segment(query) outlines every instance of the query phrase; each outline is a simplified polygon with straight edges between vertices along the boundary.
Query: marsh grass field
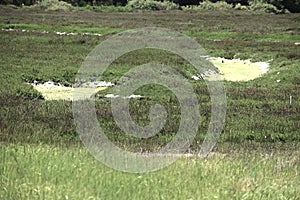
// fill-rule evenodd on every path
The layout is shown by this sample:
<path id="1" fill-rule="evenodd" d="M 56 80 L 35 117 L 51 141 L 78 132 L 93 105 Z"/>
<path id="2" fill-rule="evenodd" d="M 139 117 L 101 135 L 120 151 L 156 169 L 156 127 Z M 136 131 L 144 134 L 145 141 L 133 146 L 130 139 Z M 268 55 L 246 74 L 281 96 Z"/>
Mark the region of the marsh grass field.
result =
<path id="1" fill-rule="evenodd" d="M 133 174 L 116 171 L 103 165 L 88 153 L 85 148 L 78 146 L 67 147 L 42 144 L 7 144 L 1 146 L 1 156 L 4 161 L 1 165 L 1 199 L 8 199 L 299 199 L 299 144 L 289 144 L 287 149 L 276 149 L 271 148 L 267 151 L 256 145 L 243 145 L 222 144 L 230 151 L 225 155 L 219 153 L 201 160 L 197 158 L 183 158 L 178 160 L 170 166 L 160 171 L 143 174 Z M 247 150 L 253 146 L 258 149 Z"/>
<path id="2" fill-rule="evenodd" d="M 300 18 L 300 14 L 284 14 L 280 15 L 239 11 L 144 11 L 78 10 L 67 12 L 45 11 L 34 8 L 14 9 L 6 6 L 0 8 L 0 71 L 0 199 L 300 199 L 300 44 Z M 69 86 L 74 83 L 76 74 L 86 56 L 98 44 L 116 33 L 133 28 L 162 27 L 178 31 L 196 40 L 214 57 L 249 59 L 253 61 L 266 61 L 270 63 L 270 70 L 261 77 L 248 82 L 236 82 L 224 81 L 227 98 L 227 112 L 225 126 L 218 143 L 210 156 L 200 160 L 195 157 L 181 158 L 168 167 L 159 171 L 143 174 L 132 174 L 120 172 L 107 167 L 92 157 L 82 144 L 76 131 L 72 113 L 72 102 L 60 100 L 56 101 L 45 101 L 42 95 L 27 83 L 51 81 Z M 113 91 L 109 89 L 99 92 L 96 96 L 97 115 L 108 138 L 121 148 L 132 151 L 150 151 L 169 142 L 178 129 L 179 107 L 177 100 L 171 92 L 159 86 L 150 85 L 139 89 L 137 93 L 147 97 L 145 100 L 134 99 L 130 101 L 132 118 L 141 126 L 149 123 L 148 112 L 150 106 L 156 103 L 162 104 L 170 114 L 165 125 L 159 134 L 152 138 L 143 140 L 130 137 L 123 134 L 114 121 L 110 107 L 110 100 L 103 96 Z M 132 52 L 117 59 L 105 73 L 103 78 L 107 81 L 116 81 L 132 67 L 155 60 L 173 66 L 188 79 L 194 72 L 191 66 L 181 58 L 169 53 L 151 49 L 147 49 L 137 52 Z M 201 122 L 198 133 L 189 151 L 194 154 L 205 137 L 210 117 L 210 98 L 204 81 L 190 80 L 200 103 Z M 72 35 L 60 34 L 56 32 L 77 33 Z"/>

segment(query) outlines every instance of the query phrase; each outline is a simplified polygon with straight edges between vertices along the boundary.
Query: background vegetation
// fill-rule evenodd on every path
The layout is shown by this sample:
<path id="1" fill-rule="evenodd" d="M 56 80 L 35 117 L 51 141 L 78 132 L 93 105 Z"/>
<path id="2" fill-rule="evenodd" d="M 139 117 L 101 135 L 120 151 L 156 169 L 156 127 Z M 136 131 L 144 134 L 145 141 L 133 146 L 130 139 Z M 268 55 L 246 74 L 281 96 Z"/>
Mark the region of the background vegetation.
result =
<path id="1" fill-rule="evenodd" d="M 263 11 L 276 13 L 293 12 L 293 13 L 300 12 L 300 0 L 62 0 L 70 5 L 75 6 L 83 7 L 90 6 L 96 7 L 107 6 L 121 6 L 136 9 L 156 10 L 177 9 L 183 9 L 190 6 L 202 9 L 230 9 L 230 8 L 251 10 L 256 11 Z M 42 1 L 34 0 L 1 0 L 0 3 L 5 5 L 10 4 L 18 6 L 23 6 L 21 5 L 29 6 L 37 4 L 44 5 L 48 5 L 53 3 L 50 2 L 57 2 L 60 0 L 40 0 Z M 62 3 L 62 7 L 67 5 Z"/>

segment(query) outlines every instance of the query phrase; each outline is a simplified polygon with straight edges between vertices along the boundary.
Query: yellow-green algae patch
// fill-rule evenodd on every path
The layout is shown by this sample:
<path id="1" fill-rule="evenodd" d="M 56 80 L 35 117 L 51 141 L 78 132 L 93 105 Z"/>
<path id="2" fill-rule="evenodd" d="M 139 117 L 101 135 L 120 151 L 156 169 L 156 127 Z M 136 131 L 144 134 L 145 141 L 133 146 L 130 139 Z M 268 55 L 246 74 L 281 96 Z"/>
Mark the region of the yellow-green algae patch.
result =
<path id="1" fill-rule="evenodd" d="M 219 70 L 218 74 L 220 78 L 225 80 L 232 81 L 247 81 L 252 80 L 261 76 L 268 71 L 269 65 L 267 62 L 252 62 L 249 60 L 243 60 L 235 59 L 231 60 L 223 58 L 215 58 L 211 57 L 207 59 L 212 62 Z M 43 84 L 32 84 L 34 88 L 41 93 L 46 100 L 66 100 L 70 101 L 89 98 L 94 94 L 101 90 L 105 90 L 108 86 L 112 86 L 113 84 L 104 82 L 99 85 L 99 83 L 90 83 L 91 87 L 87 87 L 77 88 L 68 87 L 58 84 L 56 85 L 52 82 L 47 82 Z M 196 80 L 201 79 L 199 78 L 205 76 L 209 79 L 213 80 L 216 76 L 210 72 L 208 72 L 207 75 L 199 75 L 191 77 Z M 101 84 L 105 84 L 103 86 Z"/>
<path id="2" fill-rule="evenodd" d="M 269 65 L 267 62 L 252 62 L 249 60 L 243 60 L 235 59 L 231 60 L 222 58 L 209 58 L 209 59 L 219 70 L 219 74 L 220 78 L 225 80 L 232 81 L 247 81 L 252 80 L 261 76 L 268 71 Z"/>
<path id="3" fill-rule="evenodd" d="M 32 84 L 34 88 L 42 94 L 45 100 L 65 100 L 70 101 L 74 100 L 74 95 L 76 100 L 82 99 L 89 98 L 94 94 L 98 92 L 98 91 L 105 90 L 107 87 L 84 88 L 76 88 L 68 87 L 60 85 L 46 84 Z"/>

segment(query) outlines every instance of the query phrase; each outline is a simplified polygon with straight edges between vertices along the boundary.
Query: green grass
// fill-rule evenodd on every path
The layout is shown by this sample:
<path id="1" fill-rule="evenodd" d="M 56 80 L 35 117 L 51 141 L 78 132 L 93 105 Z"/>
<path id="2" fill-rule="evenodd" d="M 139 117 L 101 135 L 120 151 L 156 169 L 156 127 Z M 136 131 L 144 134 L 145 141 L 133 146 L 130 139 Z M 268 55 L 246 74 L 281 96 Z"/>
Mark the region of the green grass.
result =
<path id="1" fill-rule="evenodd" d="M 55 105 L 56 103 L 43 102 L 41 95 L 26 83 L 35 80 L 43 82 L 50 80 L 68 85 L 72 84 L 81 63 L 92 49 L 107 37 L 107 34 L 130 28 L 130 19 L 134 19 L 137 27 L 154 24 L 170 28 L 173 24 L 167 20 L 173 18 L 178 19 L 176 29 L 193 37 L 213 56 L 223 56 L 229 58 L 251 59 L 255 61 L 265 61 L 272 60 L 270 72 L 262 77 L 245 83 L 239 83 L 225 82 L 228 105 L 228 111 L 224 133 L 222 137 L 224 141 L 241 141 L 250 139 L 260 141 L 267 137 L 271 141 L 292 141 L 300 139 L 298 132 L 299 126 L 297 115 L 299 108 L 299 62 L 300 56 L 294 43 L 299 37 L 297 25 L 298 21 L 297 15 L 278 15 L 257 14 L 238 12 L 232 14 L 216 12 L 147 12 L 143 13 L 135 12 L 108 12 L 102 13 L 87 11 L 79 11 L 57 15 L 52 12 L 33 11 L 24 9 L 7 12 L 3 12 L 0 23 L 2 28 L 12 28 L 20 30 L 74 31 L 80 33 L 87 32 L 102 33 L 103 37 L 82 35 L 64 36 L 52 34 L 41 34 L 37 32 L 1 32 L 1 52 L 0 69 L 5 73 L 1 73 L 1 96 L 3 108 L 2 132 L 2 139 L 9 141 L 14 138 L 22 138 L 22 135 L 41 135 L 34 131 L 38 127 L 44 131 L 48 137 L 41 139 L 45 141 L 71 133 L 73 138 L 76 132 L 70 122 L 57 130 L 54 125 L 41 124 L 39 119 L 30 115 L 23 117 L 22 112 L 33 108 L 40 110 L 41 118 L 45 118 L 59 114 L 60 118 L 53 117 L 49 123 L 56 124 L 59 119 L 70 120 L 71 108 L 68 102 L 57 102 L 58 106 L 63 108 L 63 112 L 48 111 L 48 104 Z M 131 67 L 155 60 L 176 67 L 187 79 L 195 73 L 195 69 L 180 57 L 162 51 L 148 50 L 132 52 L 117 59 L 104 74 L 104 79 L 110 81 L 116 81 Z M 204 82 L 191 81 L 199 99 L 203 104 L 199 113 L 204 115 L 205 123 L 201 126 L 198 138 L 203 138 L 210 115 L 210 101 Z M 168 102 L 173 98 L 171 93 L 164 88 L 142 88 L 137 92 L 152 99 L 150 104 Z M 109 100 L 100 98 L 113 90 L 108 90 L 99 93 L 99 107 L 104 106 L 105 113 L 99 112 L 98 115 L 106 119 L 113 120 L 109 106 Z M 161 135 L 176 132 L 176 122 L 171 120 Z M 19 126 L 17 130 L 14 125 L 10 123 L 10 119 L 21 120 L 27 127 Z M 115 123 L 108 123 L 106 128 L 110 134 L 111 130 L 117 130 Z M 164 104 L 171 108 L 179 106 L 175 101 L 170 104 Z M 37 19 L 34 24 L 29 23 L 29 16 Z M 293 105 L 288 105 L 291 94 L 294 98 Z M 133 101 L 131 106 L 140 106 L 138 101 Z M 31 100 L 35 100 L 37 106 L 31 106 Z M 16 102 L 20 104 L 20 109 L 13 106 Z M 146 104 L 143 115 L 147 116 L 147 108 Z M 76 16 L 76 12 L 81 15 L 81 20 Z M 142 116 L 141 121 L 149 119 Z M 260 20 L 263 15 L 267 20 Z M 137 111 L 137 116 L 143 114 Z M 43 23 L 39 20 L 42 15 Z M 227 17 L 233 21 L 228 22 Z"/>
<path id="2" fill-rule="evenodd" d="M 294 43 L 299 41 L 300 40 L 300 36 L 299 34 L 295 35 L 291 33 L 275 33 L 277 34 L 271 33 L 243 33 L 226 31 L 206 32 L 201 32 L 190 30 L 186 31 L 184 31 L 185 34 L 191 37 L 204 39 L 211 40 L 226 40 L 230 39 L 241 40 L 251 40 L 251 42 L 255 36 L 257 42 L 269 42 L 273 43 L 278 42 L 287 42 Z"/>
<path id="3" fill-rule="evenodd" d="M 211 22 L 220 30 L 209 33 L 210 26 L 204 19 L 208 18 L 209 12 L 201 14 L 192 12 L 199 20 L 192 19 L 184 12 L 179 13 L 175 11 L 175 19 L 181 14 L 196 25 L 203 25 L 190 28 L 183 24 L 177 28 L 195 38 L 213 56 L 235 57 L 245 59 L 250 58 L 257 61 L 263 61 L 272 60 L 270 72 L 262 77 L 246 83 L 225 82 L 228 100 L 228 109 L 225 129 L 221 140 L 228 141 L 240 141 L 249 140 L 264 141 L 267 135 L 270 142 L 281 141 L 287 142 L 300 139 L 298 132 L 299 126 L 297 115 L 299 107 L 299 54 L 294 43 L 299 37 L 294 27 L 297 22 L 295 15 L 284 15 L 280 18 L 272 15 L 274 24 L 280 24 L 271 29 L 260 29 L 266 22 L 257 20 L 262 15 L 252 16 L 258 28 L 246 31 L 240 21 L 251 25 L 254 23 L 245 12 L 241 14 L 226 28 L 228 13 L 220 13 L 216 16 L 211 12 Z M 1 96 L 3 108 L 2 135 L 4 141 L 17 141 L 25 135 L 33 135 L 32 140 L 52 141 L 64 135 L 69 135 L 76 138 L 76 132 L 71 122 L 56 129 L 54 124 L 63 124 L 57 120 L 69 121 L 72 117 L 71 107 L 68 102 L 56 102 L 52 103 L 40 101 L 41 95 L 26 83 L 35 80 L 43 82 L 50 80 L 68 85 L 72 84 L 82 61 L 95 46 L 105 39 L 106 35 L 102 37 L 77 35 L 68 37 L 59 35 L 21 32 L 4 32 L 0 33 L 2 42 L 0 68 L 4 73 L 1 74 Z M 36 12 L 37 19 L 43 14 L 45 23 L 26 23 L 30 10 L 21 13 L 17 13 L 13 18 L 9 12 L 1 17 L 6 19 L 1 23 L 4 28 L 14 28 L 20 30 L 75 31 L 79 33 L 88 31 L 105 34 L 101 30 L 120 31 L 125 27 L 115 25 L 117 20 L 122 24 L 127 24 L 126 18 L 134 17 L 138 21 L 147 14 L 150 20 L 145 24 L 152 22 L 152 17 L 156 15 L 157 21 L 173 16 L 167 13 L 154 12 L 138 13 L 115 13 L 115 17 L 109 11 L 102 16 L 110 15 L 112 19 L 111 27 L 101 25 L 107 23 L 105 19 L 94 25 L 94 19 L 100 19 L 102 15 L 97 13 L 82 11 L 82 19 L 78 20 L 73 13 L 67 13 L 58 17 L 50 12 L 42 13 Z M 104 73 L 104 79 L 110 81 L 116 81 L 131 67 L 155 60 L 176 68 L 187 78 L 195 74 L 195 70 L 185 61 L 177 56 L 161 51 L 149 50 L 132 52 L 121 57 Z M 202 104 L 200 112 L 204 117 L 204 122 L 200 128 L 198 139 L 203 139 L 210 115 L 210 101 L 204 82 L 192 82 Z M 98 115 L 109 121 L 104 127 L 110 135 L 111 129 L 120 133 L 119 139 L 124 137 L 114 123 L 109 106 L 109 100 L 100 98 L 113 90 L 108 90 L 99 93 L 99 107 L 103 107 L 106 112 L 99 112 Z M 170 92 L 162 88 L 142 88 L 137 92 L 152 99 L 148 104 L 168 102 L 173 98 Z M 171 120 L 160 135 L 176 132 L 176 122 Z M 141 124 L 146 124 L 148 119 L 147 104 L 142 112 L 136 112 L 137 116 L 143 115 Z M 32 109 L 39 109 L 40 117 L 24 116 L 22 113 Z M 11 119 L 21 122 L 27 126 L 16 126 L 11 123 Z M 168 107 L 179 107 L 175 100 L 172 104 L 164 104 Z M 132 101 L 132 107 L 140 106 L 140 101 Z M 294 97 L 293 105 L 289 106 L 289 95 Z M 53 116 L 48 123 L 40 123 L 41 119 L 46 122 L 49 116 Z M 40 138 L 42 133 L 36 130 L 43 130 L 47 137 Z M 56 103 L 62 110 L 58 112 L 55 108 Z M 37 101 L 33 107 L 31 100 Z M 20 104 L 20 108 L 13 105 L 16 103 Z M 7 20 L 14 23 L 4 24 Z M 285 20 L 293 23 L 284 24 Z M 50 18 L 57 23 L 52 24 Z M 49 113 L 49 105 L 53 108 Z M 153 144 L 152 139 L 147 143 Z M 286 28 L 290 32 L 283 32 Z M 165 21 L 161 21 L 163 26 Z M 176 114 L 172 117 L 176 119 Z"/>
<path id="4" fill-rule="evenodd" d="M 185 159 L 181 158 L 169 167 L 159 171 L 145 174 L 131 174 L 115 171 L 105 166 L 95 159 L 82 147 L 59 147 L 42 144 L 2 144 L 0 149 L 1 161 L 0 165 L 1 185 L 0 195 L 1 199 L 275 199 L 298 199 L 300 193 L 299 158 L 299 146 L 288 146 L 288 152 L 277 149 L 260 150 L 260 152 L 247 150 L 249 146 L 242 150 L 231 150 L 225 157 L 218 155 L 200 160 L 196 158 Z"/>

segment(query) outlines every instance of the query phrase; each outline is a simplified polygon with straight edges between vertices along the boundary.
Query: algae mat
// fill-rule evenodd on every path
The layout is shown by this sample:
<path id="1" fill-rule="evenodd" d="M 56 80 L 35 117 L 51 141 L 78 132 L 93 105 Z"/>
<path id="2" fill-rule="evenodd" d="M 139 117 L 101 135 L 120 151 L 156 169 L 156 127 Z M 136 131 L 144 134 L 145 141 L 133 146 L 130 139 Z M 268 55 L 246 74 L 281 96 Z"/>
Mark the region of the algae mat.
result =
<path id="1" fill-rule="evenodd" d="M 268 71 L 270 65 L 266 62 L 252 62 L 249 60 L 245 60 L 235 59 L 231 60 L 223 58 L 209 58 L 209 59 L 219 70 L 219 72 L 220 78 L 225 80 L 232 81 L 247 81 L 252 80 L 261 76 Z"/>
<path id="2" fill-rule="evenodd" d="M 216 58 L 212 57 L 207 59 L 212 62 L 219 70 L 220 78 L 229 81 L 247 81 L 252 80 L 261 76 L 268 71 L 269 67 L 269 63 L 265 62 L 252 62 L 249 60 L 245 60 L 235 59 L 231 60 L 223 58 Z M 34 88 L 41 93 L 46 100 L 63 100 L 74 101 L 74 96 L 73 98 L 75 88 L 69 87 L 64 86 L 60 84 L 56 84 L 50 81 L 43 84 L 31 84 Z M 81 99 L 90 98 L 91 96 L 99 91 L 104 90 L 108 87 L 113 85 L 111 82 L 103 82 L 88 83 L 88 87 L 76 88 L 76 95 L 75 99 Z M 206 73 L 209 75 L 205 75 L 209 78 L 214 78 L 214 74 Z M 192 79 L 199 80 L 201 75 L 193 76 Z M 113 94 L 109 94 L 112 96 L 105 96 L 113 98 Z"/>
<path id="3" fill-rule="evenodd" d="M 76 88 L 76 96 L 74 96 L 74 92 L 75 88 L 69 87 L 64 86 L 60 84 L 53 84 L 55 83 L 49 81 L 43 84 L 31 84 L 35 90 L 39 91 L 41 93 L 45 100 L 64 100 L 71 101 L 75 99 L 77 100 L 82 99 L 90 98 L 93 94 L 97 93 L 99 91 L 104 90 L 109 86 L 102 86 L 86 88 Z"/>

